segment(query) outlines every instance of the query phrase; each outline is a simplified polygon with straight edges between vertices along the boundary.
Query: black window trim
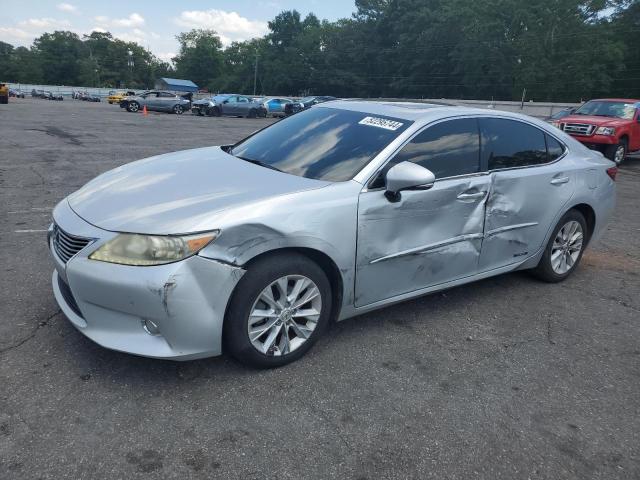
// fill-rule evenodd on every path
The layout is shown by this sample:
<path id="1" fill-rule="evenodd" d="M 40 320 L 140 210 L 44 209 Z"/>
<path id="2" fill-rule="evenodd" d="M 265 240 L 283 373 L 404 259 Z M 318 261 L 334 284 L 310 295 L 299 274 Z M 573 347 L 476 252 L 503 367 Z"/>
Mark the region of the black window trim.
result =
<path id="1" fill-rule="evenodd" d="M 479 121 L 484 118 L 509 120 L 522 123 L 537 129 L 545 135 L 545 144 L 548 157 L 548 150 L 546 134 L 553 138 L 561 144 L 563 148 L 563 154 L 556 159 L 552 161 L 540 164 L 530 165 L 489 170 L 487 165 L 483 165 L 482 158 L 480 158 L 480 171 L 478 172 L 447 177 L 436 178 L 436 182 L 441 181 L 455 179 L 476 177 L 490 174 L 494 172 L 498 172 L 528 168 L 533 168 L 551 165 L 563 159 L 569 153 L 569 149 L 566 143 L 551 133 L 543 129 L 539 126 L 523 119 L 499 115 L 468 114 L 468 115 L 455 116 L 438 119 L 424 125 L 412 135 L 393 152 L 389 154 L 387 158 L 373 173 L 364 184 L 363 192 L 370 192 L 384 190 L 385 187 L 370 188 L 370 186 L 377 178 L 379 174 L 399 153 L 407 145 L 417 136 L 427 129 L 442 122 L 454 120 L 474 118 L 478 120 L 480 151 L 480 155 L 482 150 L 482 141 Z"/>

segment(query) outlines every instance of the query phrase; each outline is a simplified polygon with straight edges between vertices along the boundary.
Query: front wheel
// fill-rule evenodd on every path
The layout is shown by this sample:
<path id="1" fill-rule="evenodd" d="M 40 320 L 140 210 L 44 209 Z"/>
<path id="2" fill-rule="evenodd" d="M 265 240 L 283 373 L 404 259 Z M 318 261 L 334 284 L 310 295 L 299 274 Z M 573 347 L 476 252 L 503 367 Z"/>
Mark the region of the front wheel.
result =
<path id="1" fill-rule="evenodd" d="M 533 271 L 534 275 L 544 281 L 552 283 L 563 281 L 574 271 L 581 259 L 587 242 L 587 225 L 584 217 L 578 210 L 570 210 L 561 218 L 553 232 L 538 266 Z"/>
<path id="2" fill-rule="evenodd" d="M 126 107 L 127 111 L 134 113 L 138 112 L 140 108 L 140 106 L 137 102 L 133 101 L 134 102 L 129 102 Z"/>
<path id="3" fill-rule="evenodd" d="M 626 156 L 628 148 L 626 139 L 622 139 L 619 144 L 608 146 L 605 152 L 605 156 L 609 159 L 613 161 L 619 166 L 624 160 Z"/>
<path id="4" fill-rule="evenodd" d="M 270 256 L 253 263 L 238 284 L 229 304 L 223 331 L 225 349 L 240 362 L 261 368 L 279 367 L 297 360 L 311 348 L 328 324 L 332 307 L 332 296 L 329 282 L 323 270 L 315 263 L 303 255 L 291 253 Z"/>
<path id="5" fill-rule="evenodd" d="M 175 114 L 180 115 L 184 112 L 184 108 L 182 105 L 178 104 L 174 106 L 173 111 Z"/>

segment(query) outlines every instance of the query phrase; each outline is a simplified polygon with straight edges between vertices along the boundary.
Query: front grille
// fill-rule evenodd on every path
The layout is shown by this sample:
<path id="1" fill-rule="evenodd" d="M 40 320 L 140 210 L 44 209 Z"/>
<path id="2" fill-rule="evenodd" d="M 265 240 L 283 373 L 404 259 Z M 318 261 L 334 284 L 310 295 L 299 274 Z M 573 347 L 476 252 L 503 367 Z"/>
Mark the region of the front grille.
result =
<path id="1" fill-rule="evenodd" d="M 75 314 L 82 318 L 83 318 L 82 314 L 72 293 L 69 287 L 59 275 L 58 277 L 58 285 L 61 293 L 66 303 L 71 309 Z"/>
<path id="2" fill-rule="evenodd" d="M 574 135 L 589 136 L 592 134 L 596 127 L 595 125 L 583 124 L 571 123 L 562 124 L 562 129 L 566 133 Z"/>
<path id="3" fill-rule="evenodd" d="M 54 226 L 52 237 L 53 248 L 60 259 L 65 263 L 90 243 L 92 239 L 72 235 L 62 230 L 56 224 Z"/>

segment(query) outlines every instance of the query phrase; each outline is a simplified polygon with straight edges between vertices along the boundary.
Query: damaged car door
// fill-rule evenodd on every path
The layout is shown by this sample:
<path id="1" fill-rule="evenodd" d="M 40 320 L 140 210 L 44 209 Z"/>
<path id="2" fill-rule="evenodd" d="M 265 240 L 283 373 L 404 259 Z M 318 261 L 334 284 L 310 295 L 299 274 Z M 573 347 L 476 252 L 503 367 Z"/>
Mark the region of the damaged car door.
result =
<path id="1" fill-rule="evenodd" d="M 485 234 L 479 266 L 480 273 L 520 262 L 533 255 L 543 247 L 547 233 L 555 224 L 558 216 L 572 196 L 575 188 L 574 174 L 570 164 L 561 160 L 567 148 L 558 140 L 535 126 L 514 119 L 480 118 L 482 164 L 490 172 L 491 186 L 486 209 Z"/>
<path id="2" fill-rule="evenodd" d="M 358 307 L 471 275 L 476 274 L 482 242 L 485 214 L 484 208 L 489 186 L 489 176 L 482 171 L 480 160 L 480 143 L 478 119 L 473 118 L 456 118 L 429 125 L 401 148 L 360 195 L 358 212 L 358 234 L 356 260 L 356 306 Z M 402 191 L 396 198 L 390 199 L 385 190 L 385 174 L 395 165 L 405 161 L 412 162 L 428 169 L 435 175 L 436 180 L 431 188 Z"/>

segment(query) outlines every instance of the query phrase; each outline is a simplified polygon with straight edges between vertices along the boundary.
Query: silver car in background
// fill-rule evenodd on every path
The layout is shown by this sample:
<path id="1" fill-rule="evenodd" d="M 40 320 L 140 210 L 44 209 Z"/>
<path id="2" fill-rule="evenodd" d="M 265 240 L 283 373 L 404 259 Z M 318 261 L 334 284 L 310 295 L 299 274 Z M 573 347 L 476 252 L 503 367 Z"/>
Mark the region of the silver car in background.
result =
<path id="1" fill-rule="evenodd" d="M 337 101 L 316 106 L 272 125 L 236 144 L 170 153 L 127 164 L 98 177 L 56 205 L 48 240 L 55 264 L 52 289 L 63 312 L 84 335 L 107 348 L 149 357 L 182 360 L 218 355 L 224 350 L 242 362 L 260 367 L 276 367 L 297 359 L 307 352 L 329 324 L 403 300 L 515 270 L 530 269 L 541 279 L 554 283 L 565 279 L 575 270 L 588 243 L 600 236 L 615 206 L 615 164 L 542 121 L 512 113 L 422 104 Z"/>
<path id="2" fill-rule="evenodd" d="M 179 115 L 190 109 L 191 103 L 189 99 L 166 91 L 151 90 L 136 96 L 129 96 L 125 98 L 120 102 L 120 106 L 130 112 L 134 113 L 144 109 L 145 107 L 150 111 L 157 111 L 161 112 L 174 113 Z"/>

